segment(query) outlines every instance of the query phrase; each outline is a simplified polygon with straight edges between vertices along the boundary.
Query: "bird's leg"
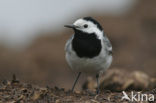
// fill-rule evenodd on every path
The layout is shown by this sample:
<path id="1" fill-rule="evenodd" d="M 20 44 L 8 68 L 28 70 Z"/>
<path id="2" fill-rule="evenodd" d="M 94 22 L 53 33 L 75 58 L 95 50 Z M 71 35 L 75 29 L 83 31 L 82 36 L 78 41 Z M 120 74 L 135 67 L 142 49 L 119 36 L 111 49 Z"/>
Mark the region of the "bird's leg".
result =
<path id="1" fill-rule="evenodd" d="M 72 87 L 72 92 L 73 92 L 76 84 L 81 74 L 81 72 L 79 72 L 74 83 Z"/>
<path id="2" fill-rule="evenodd" d="M 99 82 L 99 74 L 96 75 L 97 85 L 97 92 L 96 90 L 97 94 L 99 94 L 100 90 L 99 85 L 100 87 Z"/>

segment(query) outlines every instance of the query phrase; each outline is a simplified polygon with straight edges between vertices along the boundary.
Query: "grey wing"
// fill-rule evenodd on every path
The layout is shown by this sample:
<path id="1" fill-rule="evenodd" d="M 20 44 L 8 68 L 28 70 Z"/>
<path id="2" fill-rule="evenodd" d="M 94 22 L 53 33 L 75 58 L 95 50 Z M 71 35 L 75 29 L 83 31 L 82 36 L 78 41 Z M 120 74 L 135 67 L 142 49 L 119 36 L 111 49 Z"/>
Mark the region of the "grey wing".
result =
<path id="1" fill-rule="evenodd" d="M 67 42 L 66 41 L 65 49 L 66 53 L 68 50 L 69 52 L 71 48 L 70 44 L 71 45 L 74 35 L 73 34 Z"/>
<path id="2" fill-rule="evenodd" d="M 112 47 L 111 43 L 106 35 L 104 33 L 104 37 L 103 40 L 106 45 L 106 49 L 110 55 L 111 53 L 112 55 Z"/>

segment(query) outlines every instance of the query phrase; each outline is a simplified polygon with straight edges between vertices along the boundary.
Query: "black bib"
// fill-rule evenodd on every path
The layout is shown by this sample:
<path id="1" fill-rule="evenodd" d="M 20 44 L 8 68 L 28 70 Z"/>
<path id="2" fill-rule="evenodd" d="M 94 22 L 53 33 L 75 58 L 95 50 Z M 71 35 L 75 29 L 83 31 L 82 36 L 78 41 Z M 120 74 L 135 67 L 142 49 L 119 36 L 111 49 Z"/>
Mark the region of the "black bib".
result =
<path id="1" fill-rule="evenodd" d="M 92 58 L 98 55 L 100 52 L 102 48 L 101 44 L 101 40 L 97 38 L 98 37 L 94 34 L 96 33 L 92 33 L 90 34 L 77 30 L 75 30 L 74 39 L 73 37 L 72 43 L 72 47 L 75 52 L 76 52 L 77 56 L 79 56 L 81 58 Z"/>

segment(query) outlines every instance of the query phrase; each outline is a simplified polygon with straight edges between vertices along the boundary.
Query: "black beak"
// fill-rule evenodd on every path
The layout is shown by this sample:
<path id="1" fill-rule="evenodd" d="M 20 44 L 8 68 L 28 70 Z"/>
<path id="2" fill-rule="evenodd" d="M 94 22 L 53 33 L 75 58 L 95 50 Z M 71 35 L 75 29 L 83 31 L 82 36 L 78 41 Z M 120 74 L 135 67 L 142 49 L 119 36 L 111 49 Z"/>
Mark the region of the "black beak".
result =
<path id="1" fill-rule="evenodd" d="M 69 25 L 64 25 L 64 27 L 70 28 L 74 28 L 72 29 L 77 28 L 79 27 L 72 24 Z"/>

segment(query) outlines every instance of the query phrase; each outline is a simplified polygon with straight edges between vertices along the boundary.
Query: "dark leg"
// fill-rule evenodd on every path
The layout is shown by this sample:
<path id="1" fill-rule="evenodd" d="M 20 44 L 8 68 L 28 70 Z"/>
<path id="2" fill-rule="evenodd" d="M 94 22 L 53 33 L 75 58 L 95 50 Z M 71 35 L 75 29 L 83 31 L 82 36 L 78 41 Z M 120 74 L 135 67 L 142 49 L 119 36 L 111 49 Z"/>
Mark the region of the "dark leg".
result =
<path id="1" fill-rule="evenodd" d="M 73 92 L 76 84 L 81 74 L 81 72 L 79 72 L 74 83 L 72 88 L 72 92 Z"/>
<path id="2" fill-rule="evenodd" d="M 98 95 L 100 91 L 99 84 L 99 74 L 96 75 L 97 85 L 97 93 Z"/>

